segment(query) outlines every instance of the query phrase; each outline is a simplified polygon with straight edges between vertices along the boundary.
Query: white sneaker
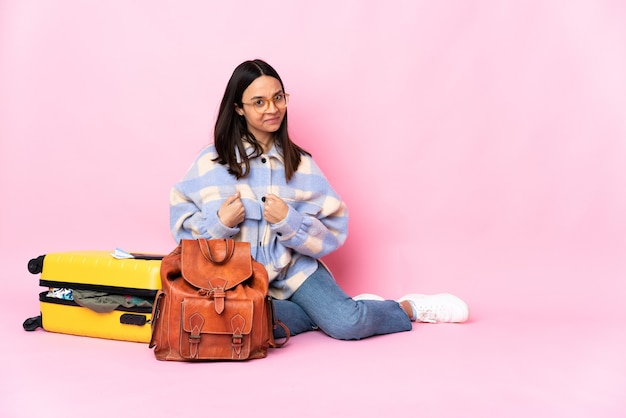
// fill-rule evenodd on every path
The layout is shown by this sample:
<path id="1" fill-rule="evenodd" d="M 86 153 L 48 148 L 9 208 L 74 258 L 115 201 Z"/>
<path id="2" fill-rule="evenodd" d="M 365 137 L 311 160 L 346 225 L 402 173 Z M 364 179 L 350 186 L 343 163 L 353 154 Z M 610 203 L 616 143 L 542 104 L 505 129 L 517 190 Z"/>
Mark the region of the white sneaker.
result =
<path id="1" fill-rule="evenodd" d="M 414 315 L 411 319 L 412 321 L 434 323 L 440 323 L 449 322 L 458 323 L 465 322 L 469 316 L 469 309 L 467 304 L 459 298 L 451 294 L 443 293 L 434 295 L 412 294 L 408 294 L 399 299 L 398 302 L 408 300 L 413 307 Z"/>
<path id="2" fill-rule="evenodd" d="M 376 300 L 381 301 L 386 300 L 380 296 L 373 294 L 365 293 L 356 296 L 351 299 L 356 300 Z"/>

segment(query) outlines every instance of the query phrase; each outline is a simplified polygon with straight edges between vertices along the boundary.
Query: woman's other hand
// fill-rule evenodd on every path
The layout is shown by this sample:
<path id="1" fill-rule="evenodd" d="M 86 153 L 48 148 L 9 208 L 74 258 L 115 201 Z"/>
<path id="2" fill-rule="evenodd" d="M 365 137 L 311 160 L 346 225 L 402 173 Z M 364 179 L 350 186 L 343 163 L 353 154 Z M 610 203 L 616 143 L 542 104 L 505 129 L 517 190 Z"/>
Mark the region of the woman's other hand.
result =
<path id="1" fill-rule="evenodd" d="M 288 213 L 289 207 L 282 199 L 277 196 L 273 194 L 269 194 L 265 196 L 264 217 L 269 223 L 274 224 L 278 223 L 285 219 Z"/>
<path id="2" fill-rule="evenodd" d="M 239 190 L 235 194 L 227 198 L 218 211 L 218 216 L 221 222 L 225 225 L 231 228 L 235 227 L 244 221 L 245 217 L 245 210 L 241 200 Z"/>

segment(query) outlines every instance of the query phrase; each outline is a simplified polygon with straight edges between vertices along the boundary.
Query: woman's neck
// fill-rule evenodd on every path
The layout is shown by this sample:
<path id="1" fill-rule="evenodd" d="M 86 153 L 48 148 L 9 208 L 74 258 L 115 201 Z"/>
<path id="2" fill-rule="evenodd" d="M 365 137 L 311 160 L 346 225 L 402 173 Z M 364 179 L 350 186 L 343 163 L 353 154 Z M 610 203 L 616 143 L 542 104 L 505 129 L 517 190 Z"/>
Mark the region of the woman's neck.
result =
<path id="1" fill-rule="evenodd" d="M 274 139 L 273 135 L 269 135 L 268 137 L 264 138 L 256 138 L 258 143 L 262 146 L 264 154 L 265 153 L 267 153 L 272 147 L 274 143 Z"/>

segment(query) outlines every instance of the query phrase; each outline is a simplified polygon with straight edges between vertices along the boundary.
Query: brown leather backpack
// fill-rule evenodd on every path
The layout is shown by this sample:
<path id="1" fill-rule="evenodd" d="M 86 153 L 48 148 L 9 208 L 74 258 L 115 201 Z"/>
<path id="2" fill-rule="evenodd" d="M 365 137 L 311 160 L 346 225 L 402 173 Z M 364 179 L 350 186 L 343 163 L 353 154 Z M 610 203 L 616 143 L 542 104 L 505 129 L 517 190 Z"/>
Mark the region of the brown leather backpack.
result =
<path id="1" fill-rule="evenodd" d="M 152 337 L 149 347 L 153 349 L 157 360 L 191 361 L 214 360 L 243 360 L 266 357 L 269 347 L 278 347 L 284 344 L 276 344 L 273 338 L 273 330 L 277 323 L 289 333 L 285 326 L 274 319 L 271 299 L 268 295 L 268 276 L 265 268 L 251 257 L 250 244 L 226 239 L 213 240 L 199 239 L 195 240 L 183 240 L 173 252 L 163 258 L 161 266 L 161 276 L 162 288 L 157 294 L 153 308 L 152 325 Z"/>

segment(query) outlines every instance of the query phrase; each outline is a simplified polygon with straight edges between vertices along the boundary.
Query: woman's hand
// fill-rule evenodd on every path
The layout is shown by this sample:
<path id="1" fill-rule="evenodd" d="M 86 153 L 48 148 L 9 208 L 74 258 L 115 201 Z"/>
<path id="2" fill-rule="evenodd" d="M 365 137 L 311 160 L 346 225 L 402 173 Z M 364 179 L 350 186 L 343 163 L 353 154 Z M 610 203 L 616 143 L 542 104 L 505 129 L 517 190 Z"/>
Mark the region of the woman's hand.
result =
<path id="1" fill-rule="evenodd" d="M 239 190 L 235 194 L 227 198 L 218 211 L 218 216 L 221 222 L 226 226 L 230 228 L 234 228 L 245 220 L 245 210 L 241 200 Z"/>
<path id="2" fill-rule="evenodd" d="M 278 223 L 285 219 L 288 213 L 289 207 L 282 199 L 277 196 L 273 194 L 269 194 L 265 196 L 264 217 L 269 223 L 273 224 Z"/>

